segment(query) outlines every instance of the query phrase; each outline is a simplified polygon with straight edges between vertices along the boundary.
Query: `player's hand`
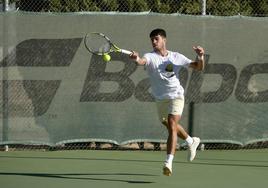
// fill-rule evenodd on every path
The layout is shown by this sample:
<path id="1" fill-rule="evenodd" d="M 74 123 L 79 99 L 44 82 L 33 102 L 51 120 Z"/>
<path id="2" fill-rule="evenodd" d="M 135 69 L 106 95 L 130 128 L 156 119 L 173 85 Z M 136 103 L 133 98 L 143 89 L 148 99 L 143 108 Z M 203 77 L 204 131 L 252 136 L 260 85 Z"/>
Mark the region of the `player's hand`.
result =
<path id="1" fill-rule="evenodd" d="M 140 59 L 139 54 L 137 52 L 133 51 L 132 52 L 134 53 L 130 54 L 130 58 L 136 61 L 138 59 Z"/>
<path id="2" fill-rule="evenodd" d="M 146 63 L 146 59 L 144 58 L 140 58 L 139 54 L 137 52 L 133 51 L 132 50 L 132 54 L 130 54 L 130 58 L 134 60 L 138 65 L 145 65 Z"/>
<path id="3" fill-rule="evenodd" d="M 138 52 L 132 51 L 132 54 L 130 54 L 130 58 L 134 59 L 138 57 L 139 56 Z"/>
<path id="4" fill-rule="evenodd" d="M 203 56 L 205 52 L 203 47 L 199 46 L 193 46 L 194 51 L 196 52 L 199 57 Z"/>

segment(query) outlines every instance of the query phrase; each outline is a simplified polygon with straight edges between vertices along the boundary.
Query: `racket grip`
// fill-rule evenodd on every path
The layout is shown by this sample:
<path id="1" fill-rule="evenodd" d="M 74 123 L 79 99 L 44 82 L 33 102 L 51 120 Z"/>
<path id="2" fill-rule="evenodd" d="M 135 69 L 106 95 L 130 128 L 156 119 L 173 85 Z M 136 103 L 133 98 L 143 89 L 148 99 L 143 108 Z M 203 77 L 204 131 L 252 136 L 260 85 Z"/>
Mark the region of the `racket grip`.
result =
<path id="1" fill-rule="evenodd" d="M 134 52 L 128 51 L 130 50 L 121 49 L 121 53 L 128 54 L 126 55 L 130 55 Z"/>

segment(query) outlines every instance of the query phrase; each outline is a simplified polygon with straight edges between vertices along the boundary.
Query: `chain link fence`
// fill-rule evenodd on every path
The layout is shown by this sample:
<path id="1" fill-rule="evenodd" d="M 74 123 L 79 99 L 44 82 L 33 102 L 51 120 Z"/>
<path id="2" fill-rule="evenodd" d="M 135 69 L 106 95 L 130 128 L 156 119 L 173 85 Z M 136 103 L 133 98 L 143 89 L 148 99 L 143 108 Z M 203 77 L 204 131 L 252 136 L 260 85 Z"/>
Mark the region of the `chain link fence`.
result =
<path id="1" fill-rule="evenodd" d="M 157 151 L 166 151 L 166 143 L 159 143 L 143 142 L 133 143 L 125 145 L 115 145 L 110 143 L 100 142 L 78 142 L 76 143 L 64 144 L 55 146 L 45 145 L 39 144 L 41 145 L 21 144 L 16 144 L 0 145 L 0 151 L 26 151 L 30 150 L 41 151 L 50 151 L 71 150 L 134 150 Z M 236 144 L 224 143 L 207 143 L 199 145 L 198 150 L 202 151 L 207 150 L 240 150 L 259 149 L 263 149 L 268 148 L 268 142 L 257 142 L 259 143 L 252 144 L 245 146 L 241 146 Z M 177 145 L 176 150 L 180 151 L 187 150 L 187 146 Z"/>
<path id="2" fill-rule="evenodd" d="M 2 0 L 2 4 L 6 4 L 8 9 L 25 11 L 38 12 L 90 12 L 94 11 L 101 12 L 107 12 L 111 11 L 118 12 L 148 12 L 163 13 L 170 14 L 175 13 L 191 15 L 204 15 L 227 16 L 241 15 L 246 16 L 253 16 L 264 17 L 268 16 L 268 0 Z"/>

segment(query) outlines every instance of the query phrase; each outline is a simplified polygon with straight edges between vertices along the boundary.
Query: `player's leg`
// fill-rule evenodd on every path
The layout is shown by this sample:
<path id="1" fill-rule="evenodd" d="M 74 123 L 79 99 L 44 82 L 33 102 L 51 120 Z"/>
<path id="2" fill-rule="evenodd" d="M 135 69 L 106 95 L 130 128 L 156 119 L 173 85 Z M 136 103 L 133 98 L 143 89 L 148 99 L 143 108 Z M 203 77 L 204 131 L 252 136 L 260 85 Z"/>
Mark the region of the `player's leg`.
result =
<path id="1" fill-rule="evenodd" d="M 177 135 L 181 138 L 187 142 L 189 149 L 188 160 L 191 161 L 195 158 L 196 154 L 196 150 L 198 146 L 200 143 L 200 139 L 197 137 L 192 137 L 188 135 L 188 134 L 179 123 L 180 118 L 177 123 Z M 184 99 L 179 98 L 177 99 L 171 100 L 170 110 L 169 108 L 169 110 L 171 114 L 176 114 L 176 113 L 180 115 L 182 114 L 184 106 Z"/>
<path id="2" fill-rule="evenodd" d="M 177 140 L 177 136 L 179 129 L 177 122 L 180 120 L 180 116 L 179 115 L 175 115 L 169 114 L 168 117 L 168 121 L 167 128 L 168 132 L 167 147 L 167 155 L 170 154 L 175 155 Z"/>
<path id="3" fill-rule="evenodd" d="M 178 120 L 179 122 L 180 117 L 179 115 L 175 115 L 169 114 L 168 117 L 167 129 L 168 131 L 167 148 L 167 156 L 164 165 L 163 170 L 163 174 L 169 176 L 172 174 L 172 165 L 173 159 L 175 155 L 176 150 L 178 126 L 177 125 Z"/>
<path id="4" fill-rule="evenodd" d="M 196 151 L 198 146 L 200 143 L 200 138 L 196 137 L 192 137 L 187 134 L 187 133 L 179 123 L 177 126 L 178 127 L 177 131 L 178 129 L 177 135 L 181 138 L 186 141 L 189 148 L 188 147 L 189 151 L 188 156 L 188 161 L 193 161 L 193 159 L 194 159 L 196 155 Z"/>
<path id="5" fill-rule="evenodd" d="M 164 163 L 163 170 L 163 174 L 167 176 L 170 176 L 172 173 L 172 163 L 174 156 L 174 150 L 173 153 L 170 153 L 172 147 L 170 143 L 173 143 L 174 137 L 170 136 L 170 133 L 169 136 L 167 140 L 167 154 L 166 159 Z M 169 102 L 170 104 L 169 100 L 160 100 L 156 102 L 157 106 L 158 116 L 161 123 L 166 126 L 167 130 L 169 125 L 168 120 L 168 116 Z M 177 134 L 175 131 L 175 139 L 177 139 Z"/>
<path id="6" fill-rule="evenodd" d="M 179 124 L 177 124 L 178 127 L 177 128 L 178 132 L 177 130 L 177 136 L 182 139 L 186 141 L 189 148 L 188 159 L 188 161 L 192 161 L 195 158 L 196 154 L 196 150 L 198 146 L 200 143 L 200 139 L 197 137 L 193 137 L 189 136 L 182 126 Z M 167 129 L 168 127 L 168 121 L 162 121 L 162 124 L 166 126 Z M 168 156 L 167 159 L 169 158 Z"/>
<path id="7" fill-rule="evenodd" d="M 188 160 L 191 161 L 193 160 L 196 154 L 196 149 L 200 142 L 199 138 L 191 138 L 179 123 L 183 109 L 184 105 L 184 99 L 175 99 L 173 100 L 167 100 L 157 101 L 157 105 L 158 115 L 160 120 L 163 125 L 165 125 L 168 130 L 169 135 L 167 141 L 167 154 L 163 169 L 163 174 L 169 176 L 171 175 L 172 171 L 172 164 L 176 149 L 177 140 L 177 136 L 181 138 L 187 142 L 189 146 L 189 156 Z"/>
<path id="8" fill-rule="evenodd" d="M 177 136 L 182 139 L 185 140 L 186 140 L 189 135 L 187 133 L 182 126 L 178 123 L 177 125 L 178 127 Z M 168 127 L 168 120 L 165 120 L 161 122 L 167 129 Z"/>

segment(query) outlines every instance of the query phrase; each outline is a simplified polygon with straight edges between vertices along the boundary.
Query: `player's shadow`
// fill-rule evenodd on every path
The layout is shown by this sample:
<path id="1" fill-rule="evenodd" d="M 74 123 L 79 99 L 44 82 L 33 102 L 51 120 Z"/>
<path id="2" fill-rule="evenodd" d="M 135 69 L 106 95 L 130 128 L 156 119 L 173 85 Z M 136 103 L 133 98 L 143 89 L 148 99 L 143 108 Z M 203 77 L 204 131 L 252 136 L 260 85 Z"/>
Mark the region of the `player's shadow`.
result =
<path id="1" fill-rule="evenodd" d="M 141 174 L 121 173 L 62 173 L 58 174 L 48 173 L 22 173 L 12 172 L 14 173 L 6 172 L 0 172 L 0 176 L 24 176 L 33 177 L 52 178 L 64 179 L 81 180 L 86 180 L 101 181 L 120 182 L 130 183 L 141 184 L 145 184 L 156 183 L 151 181 L 133 180 L 117 179 L 103 178 L 99 178 L 99 176 L 117 176 L 121 177 L 126 176 L 155 176 L 157 175 L 147 174 Z M 82 176 L 88 176 L 86 177 L 80 177 Z M 93 176 L 97 176 L 98 177 L 93 177 Z M 87 177 L 90 176 L 92 177 Z"/>

